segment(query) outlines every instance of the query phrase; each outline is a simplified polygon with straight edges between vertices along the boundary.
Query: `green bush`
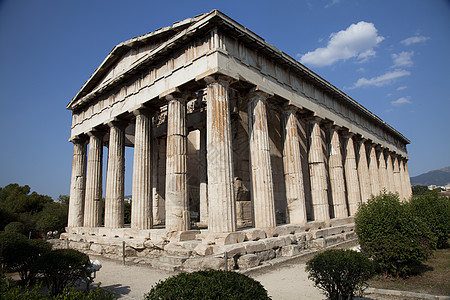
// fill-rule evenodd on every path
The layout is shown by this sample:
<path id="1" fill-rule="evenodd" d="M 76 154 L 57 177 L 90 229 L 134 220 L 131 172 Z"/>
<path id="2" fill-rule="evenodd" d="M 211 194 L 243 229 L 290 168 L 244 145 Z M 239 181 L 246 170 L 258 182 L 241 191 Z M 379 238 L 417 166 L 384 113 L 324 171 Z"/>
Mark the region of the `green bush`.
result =
<path id="1" fill-rule="evenodd" d="M 450 232 L 450 198 L 446 197 L 440 197 L 437 191 L 428 191 L 417 197 L 413 197 L 409 204 L 412 213 L 420 217 L 429 227 L 437 239 L 437 248 L 444 248 L 448 247 L 448 239 Z"/>
<path id="2" fill-rule="evenodd" d="M 40 256 L 45 254 L 51 251 L 51 245 L 47 242 L 43 240 L 37 239 L 29 240 L 25 239 L 21 239 L 14 242 L 11 242 L 3 248 L 2 253 L 3 263 L 6 270 L 13 272 L 18 272 L 22 281 L 26 281 L 33 278 L 35 274 L 34 269 L 34 265 L 36 261 Z"/>
<path id="3" fill-rule="evenodd" d="M 269 299 L 267 292 L 261 284 L 257 281 L 240 273 L 212 270 L 200 271 L 192 273 L 181 273 L 177 275 L 160 282 L 151 289 L 149 293 L 145 295 L 145 299 L 149 300 L 156 299 L 236 299 L 242 300 L 249 299 Z"/>
<path id="4" fill-rule="evenodd" d="M 61 293 L 66 286 L 70 284 L 74 285 L 77 280 L 87 280 L 90 274 L 88 273 L 87 268 L 90 264 L 89 257 L 85 254 L 73 249 L 57 249 L 59 250 L 54 250 L 40 257 L 36 262 L 36 270 L 44 275 L 44 281 L 46 285 L 51 291 L 51 295 L 54 296 Z"/>
<path id="5" fill-rule="evenodd" d="M 24 234 L 25 232 L 25 226 L 23 223 L 16 221 L 12 222 L 11 222 L 5 226 L 4 231 L 7 232 L 12 232 Z"/>
<path id="6" fill-rule="evenodd" d="M 419 217 L 413 215 L 408 207 L 408 203 L 404 204 L 400 202 L 397 194 L 388 194 L 384 193 L 376 197 L 372 197 L 368 202 L 361 205 L 355 217 L 356 232 L 358 235 L 361 247 L 377 264 L 381 272 L 388 276 L 403 277 L 408 276 L 413 267 L 428 259 L 436 245 L 436 239 L 426 223 L 422 221 Z"/>
<path id="7" fill-rule="evenodd" d="M 328 250 L 318 254 L 306 263 L 306 271 L 309 273 L 308 278 L 312 280 L 315 286 L 324 291 L 325 295 L 331 300 L 338 299 L 353 299 L 354 295 L 362 296 L 364 291 L 367 287 L 367 280 L 371 278 L 374 274 L 374 267 L 372 262 L 364 255 L 356 251 L 340 249 Z"/>

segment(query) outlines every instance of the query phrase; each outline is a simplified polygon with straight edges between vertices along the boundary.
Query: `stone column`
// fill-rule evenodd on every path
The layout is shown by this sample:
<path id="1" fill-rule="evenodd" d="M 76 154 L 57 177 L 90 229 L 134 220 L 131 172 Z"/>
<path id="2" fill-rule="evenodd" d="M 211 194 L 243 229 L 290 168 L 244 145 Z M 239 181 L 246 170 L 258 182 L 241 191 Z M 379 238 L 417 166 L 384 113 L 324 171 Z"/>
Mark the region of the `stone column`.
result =
<path id="1" fill-rule="evenodd" d="M 395 193 L 397 193 L 399 194 L 399 198 L 401 199 L 403 198 L 402 191 L 402 186 L 401 182 L 400 173 L 399 164 L 397 156 L 393 156 L 393 170 L 395 189 Z"/>
<path id="2" fill-rule="evenodd" d="M 386 170 L 388 181 L 387 180 L 388 186 L 388 191 L 392 193 L 396 193 L 395 192 L 394 171 L 393 170 L 392 158 L 390 152 L 388 151 L 387 150 L 385 154 L 386 162 Z"/>
<path id="3" fill-rule="evenodd" d="M 401 194 L 401 200 L 404 201 L 407 199 L 406 193 L 405 180 L 405 176 L 403 160 L 401 156 L 400 155 L 398 159 L 399 167 L 400 179 L 401 191 L 400 196 Z"/>
<path id="4" fill-rule="evenodd" d="M 143 110 L 137 110 L 132 113 L 136 116 L 135 131 L 134 155 L 133 170 L 132 195 L 131 220 L 131 229 L 138 230 L 145 229 L 149 229 L 153 227 L 152 206 L 151 179 L 151 118 L 147 112 Z"/>
<path id="5" fill-rule="evenodd" d="M 207 160 L 208 190 L 208 231 L 212 233 L 229 232 L 234 232 L 236 229 L 236 207 L 234 189 L 233 155 L 231 135 L 231 125 L 228 90 L 229 88 L 229 82 L 226 77 L 206 77 L 207 87 Z"/>
<path id="6" fill-rule="evenodd" d="M 405 185 L 404 183 L 405 189 L 405 196 L 407 200 L 410 200 L 412 195 L 412 191 L 410 177 L 407 165 L 407 161 L 405 158 L 404 163 L 404 179 Z"/>
<path id="7" fill-rule="evenodd" d="M 152 161 L 151 165 L 152 171 L 152 186 L 153 194 L 152 198 L 153 210 L 153 225 L 160 224 L 164 223 L 165 219 L 165 157 L 166 147 L 165 138 L 160 138 L 152 137 L 151 149 L 152 155 Z"/>
<path id="8" fill-rule="evenodd" d="M 86 144 L 84 139 L 79 138 L 75 138 L 71 140 L 74 145 L 73 156 L 73 160 L 70 191 L 69 206 L 68 223 L 68 227 L 83 227 L 83 215 L 84 207 L 85 187 L 86 165 Z"/>
<path id="9" fill-rule="evenodd" d="M 370 179 L 367 160 L 367 154 L 365 146 L 365 139 L 358 140 L 358 176 L 360 185 L 361 195 L 361 199 L 364 203 L 368 201 L 372 194 L 371 190 Z"/>
<path id="10" fill-rule="evenodd" d="M 86 186 L 85 208 L 84 215 L 84 227 L 97 227 L 101 226 L 101 208 L 102 194 L 102 171 L 103 149 L 103 139 L 104 133 L 99 131 L 94 130 L 88 133 L 90 137 L 89 146 L 89 151 L 87 167 Z"/>
<path id="11" fill-rule="evenodd" d="M 345 178 L 349 208 L 349 215 L 354 216 L 356 212 L 361 201 L 360 183 L 359 182 L 355 151 L 353 142 L 352 133 L 344 134 L 344 141 L 345 155 L 344 164 Z"/>
<path id="12" fill-rule="evenodd" d="M 186 116 L 186 103 L 181 94 L 174 93 L 165 97 L 169 102 L 168 104 L 167 126 L 166 157 L 166 190 L 165 194 L 166 206 L 166 219 L 165 217 L 166 230 L 171 231 L 182 231 L 189 230 L 190 224 L 190 218 L 188 198 L 187 174 L 187 139 Z"/>
<path id="13" fill-rule="evenodd" d="M 206 146 L 206 128 L 200 128 L 200 161 L 199 170 L 200 192 L 200 223 L 204 225 L 208 225 L 208 192 L 207 173 L 207 169 Z"/>
<path id="14" fill-rule="evenodd" d="M 117 121 L 109 122 L 110 129 L 107 170 L 106 185 L 105 212 L 105 228 L 122 228 L 124 224 L 124 182 L 125 160 L 124 156 L 125 152 L 125 124 Z"/>
<path id="15" fill-rule="evenodd" d="M 306 208 L 303 173 L 301 160 L 300 139 L 298 132 L 298 121 L 295 112 L 295 108 L 289 105 L 283 113 L 283 119 L 284 125 L 283 129 L 284 133 L 283 156 L 283 162 L 286 191 L 288 218 L 287 223 L 294 224 L 303 224 L 307 222 Z"/>
<path id="16" fill-rule="evenodd" d="M 383 150 L 381 147 L 378 147 L 376 153 L 377 151 L 378 169 L 379 173 L 377 174 L 379 175 L 380 189 L 381 192 L 389 190 L 388 189 L 388 183 L 387 166 Z"/>
<path id="17" fill-rule="evenodd" d="M 340 140 L 338 130 L 334 125 L 329 129 L 330 137 L 329 154 L 328 163 L 332 198 L 333 202 L 334 216 L 336 218 L 343 218 L 348 217 L 348 213 L 346 201 L 346 196 L 344 174 Z"/>
<path id="18" fill-rule="evenodd" d="M 377 196 L 380 192 L 379 174 L 378 169 L 378 164 L 376 154 L 375 145 L 371 143 L 370 142 L 368 146 L 369 157 L 368 164 L 370 180 L 371 190 L 372 195 L 373 195 Z"/>
<path id="19" fill-rule="evenodd" d="M 330 219 L 329 210 L 328 198 L 327 175 L 324 151 L 324 144 L 320 126 L 320 118 L 316 117 L 310 121 L 312 128 L 309 140 L 309 145 L 308 160 L 310 172 L 310 176 L 312 200 L 313 212 L 315 221 L 322 221 Z"/>
<path id="20" fill-rule="evenodd" d="M 270 95 L 258 91 L 250 93 L 250 99 L 248 105 L 249 145 L 250 153 L 251 177 L 252 189 L 251 193 L 254 215 L 254 226 L 257 228 L 271 228 L 276 227 L 274 197 L 272 171 L 270 156 L 270 145 L 267 120 L 266 100 Z"/>

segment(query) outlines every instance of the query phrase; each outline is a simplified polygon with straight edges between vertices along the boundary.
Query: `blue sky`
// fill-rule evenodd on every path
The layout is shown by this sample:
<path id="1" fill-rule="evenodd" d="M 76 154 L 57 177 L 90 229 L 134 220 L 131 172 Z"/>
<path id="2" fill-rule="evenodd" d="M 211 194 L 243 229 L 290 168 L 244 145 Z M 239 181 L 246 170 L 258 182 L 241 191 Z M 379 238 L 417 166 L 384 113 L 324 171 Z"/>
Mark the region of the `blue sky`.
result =
<path id="1" fill-rule="evenodd" d="M 69 1 L 0 0 L 0 187 L 10 183 L 29 184 L 33 190 L 54 197 L 69 193 L 73 146 L 68 140 L 70 135 L 71 113 L 64 108 L 114 46 L 121 42 L 196 15 L 218 9 L 259 35 L 279 49 L 300 61 L 384 120 L 412 141 L 408 146 L 410 175 L 414 176 L 438 168 L 450 165 L 450 91 L 450 0 L 393 0 L 367 1 L 361 0 L 257 1 L 140 1 L 89 0 Z M 127 150 L 126 194 L 131 194 L 132 151 Z"/>

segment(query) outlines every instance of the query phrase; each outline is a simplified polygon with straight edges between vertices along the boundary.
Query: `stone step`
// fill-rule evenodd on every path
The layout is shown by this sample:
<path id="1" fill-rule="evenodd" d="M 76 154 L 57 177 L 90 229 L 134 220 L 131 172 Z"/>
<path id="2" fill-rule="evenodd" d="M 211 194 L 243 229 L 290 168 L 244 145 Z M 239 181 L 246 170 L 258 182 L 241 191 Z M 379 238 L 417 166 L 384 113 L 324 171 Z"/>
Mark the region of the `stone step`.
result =
<path id="1" fill-rule="evenodd" d="M 182 257 L 169 255 L 165 255 L 158 258 L 159 261 L 163 263 L 166 263 L 174 265 L 181 266 L 187 259 L 186 257 Z"/>
<path id="2" fill-rule="evenodd" d="M 152 267 L 155 268 L 162 270 L 169 271 L 175 271 L 179 270 L 181 266 L 163 262 L 156 260 L 155 259 L 152 263 Z"/>

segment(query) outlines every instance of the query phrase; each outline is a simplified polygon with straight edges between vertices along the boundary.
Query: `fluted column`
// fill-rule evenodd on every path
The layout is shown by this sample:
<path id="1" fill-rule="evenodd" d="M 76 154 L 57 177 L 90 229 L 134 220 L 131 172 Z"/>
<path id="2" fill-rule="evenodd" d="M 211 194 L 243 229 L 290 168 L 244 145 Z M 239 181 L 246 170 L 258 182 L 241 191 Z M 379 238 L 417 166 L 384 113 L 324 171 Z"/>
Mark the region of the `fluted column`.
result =
<path id="1" fill-rule="evenodd" d="M 134 158 L 133 167 L 132 197 L 131 218 L 131 228 L 136 230 L 145 229 L 149 229 L 153 227 L 152 206 L 151 179 L 151 119 L 147 111 L 141 110 L 137 110 L 133 112 L 136 117 L 135 130 Z"/>
<path id="2" fill-rule="evenodd" d="M 371 190 L 372 195 L 378 195 L 380 192 L 379 174 L 378 169 L 378 164 L 376 154 L 375 145 L 371 143 L 369 143 L 368 147 L 369 157 L 368 164 L 370 180 Z"/>
<path id="3" fill-rule="evenodd" d="M 200 163 L 199 170 L 200 192 L 200 223 L 204 224 L 208 224 L 208 192 L 207 173 L 207 169 L 206 146 L 206 128 L 200 128 Z"/>
<path id="4" fill-rule="evenodd" d="M 208 189 L 208 230 L 213 233 L 222 232 L 232 232 L 236 230 L 236 207 L 234 189 L 233 155 L 231 135 L 231 125 L 228 90 L 229 88 L 229 81 L 223 77 L 206 77 L 207 87 L 207 159 Z"/>
<path id="5" fill-rule="evenodd" d="M 401 191 L 400 195 L 401 195 L 400 199 L 403 201 L 405 201 L 407 196 L 406 195 L 406 190 L 404 176 L 405 178 L 404 166 L 402 157 L 399 156 L 398 161 L 399 159 L 399 167 L 400 179 Z"/>
<path id="6" fill-rule="evenodd" d="M 269 95 L 262 92 L 254 92 L 250 94 L 250 99 L 248 105 L 249 144 L 250 154 L 251 176 L 252 189 L 251 194 L 254 213 L 254 226 L 258 228 L 276 227 L 274 197 L 272 171 L 270 156 L 270 145 L 267 120 L 267 115 L 266 100 Z"/>
<path id="7" fill-rule="evenodd" d="M 320 126 L 320 118 L 315 118 L 310 121 L 312 128 L 309 140 L 310 140 L 309 145 L 308 160 L 310 172 L 311 191 L 314 220 L 319 221 L 330 220 L 328 198 L 327 175 L 324 151 L 324 144 Z"/>
<path id="8" fill-rule="evenodd" d="M 187 139 L 186 116 L 186 102 L 179 93 L 166 96 L 168 103 L 167 127 L 166 164 L 166 190 L 165 194 L 166 204 L 166 230 L 171 231 L 179 231 L 188 230 L 190 225 L 190 219 L 188 197 L 187 174 Z"/>
<path id="9" fill-rule="evenodd" d="M 288 215 L 288 223 L 293 224 L 303 224 L 307 222 L 306 205 L 304 186 L 304 182 L 301 159 L 300 140 L 298 132 L 298 121 L 293 107 L 288 106 L 283 113 L 283 119 L 284 125 L 283 129 L 284 133 L 283 156 L 283 162 L 286 192 Z"/>
<path id="10" fill-rule="evenodd" d="M 348 212 L 346 200 L 346 195 L 344 175 L 343 163 L 340 139 L 339 135 L 338 130 L 334 125 L 329 129 L 330 137 L 330 141 L 328 163 L 329 172 L 334 213 L 334 218 L 343 218 L 348 217 Z"/>
<path id="11" fill-rule="evenodd" d="M 125 124 L 115 121 L 109 123 L 110 129 L 107 170 L 106 185 L 105 212 L 105 228 L 121 228 L 124 224 L 124 182 L 125 160 L 124 153 L 125 155 Z"/>
<path id="12" fill-rule="evenodd" d="M 365 146 L 365 139 L 358 140 L 358 174 L 360 186 L 361 194 L 361 199 L 363 203 L 367 202 L 371 195 L 372 194 L 371 189 L 370 179 L 368 166 L 367 159 L 367 154 Z"/>
<path id="13" fill-rule="evenodd" d="M 407 164 L 407 160 L 405 158 L 404 163 L 404 179 L 405 185 L 404 183 L 405 189 L 405 196 L 407 200 L 411 200 L 410 199 L 412 195 L 412 191 L 410 177 L 408 168 Z"/>
<path id="14" fill-rule="evenodd" d="M 72 140 L 74 145 L 73 156 L 73 160 L 70 193 L 69 204 L 68 223 L 68 227 L 79 227 L 83 226 L 83 215 L 84 207 L 85 187 L 86 165 L 86 144 L 84 139 L 76 138 Z"/>
<path id="15" fill-rule="evenodd" d="M 101 224 L 101 211 L 102 189 L 102 171 L 103 149 L 103 137 L 104 133 L 95 130 L 88 133 L 90 137 L 89 146 L 89 151 L 87 167 L 86 186 L 85 208 L 84 215 L 84 227 L 99 227 Z"/>
<path id="16" fill-rule="evenodd" d="M 345 148 L 344 170 L 348 201 L 349 209 L 349 215 L 354 216 L 361 202 L 361 197 L 360 186 L 357 167 L 356 158 L 354 147 L 353 138 L 352 139 L 353 134 L 349 133 L 344 135 L 344 150 Z"/>
<path id="17" fill-rule="evenodd" d="M 388 182 L 387 167 L 383 150 L 382 148 L 378 148 L 376 152 L 377 156 L 378 164 L 378 171 L 380 186 L 380 191 L 387 191 L 388 189 Z"/>
<path id="18" fill-rule="evenodd" d="M 400 173 L 399 164 L 397 156 L 393 155 L 395 156 L 392 156 L 393 160 L 393 171 L 395 188 L 395 192 L 399 194 L 399 198 L 402 199 L 403 195 L 402 194 L 402 186 L 401 182 Z"/>
<path id="19" fill-rule="evenodd" d="M 393 168 L 392 157 L 389 151 L 386 151 L 385 155 L 386 163 L 386 170 L 388 181 L 388 191 L 392 193 L 394 193 L 396 192 L 394 179 L 394 172 Z"/>

